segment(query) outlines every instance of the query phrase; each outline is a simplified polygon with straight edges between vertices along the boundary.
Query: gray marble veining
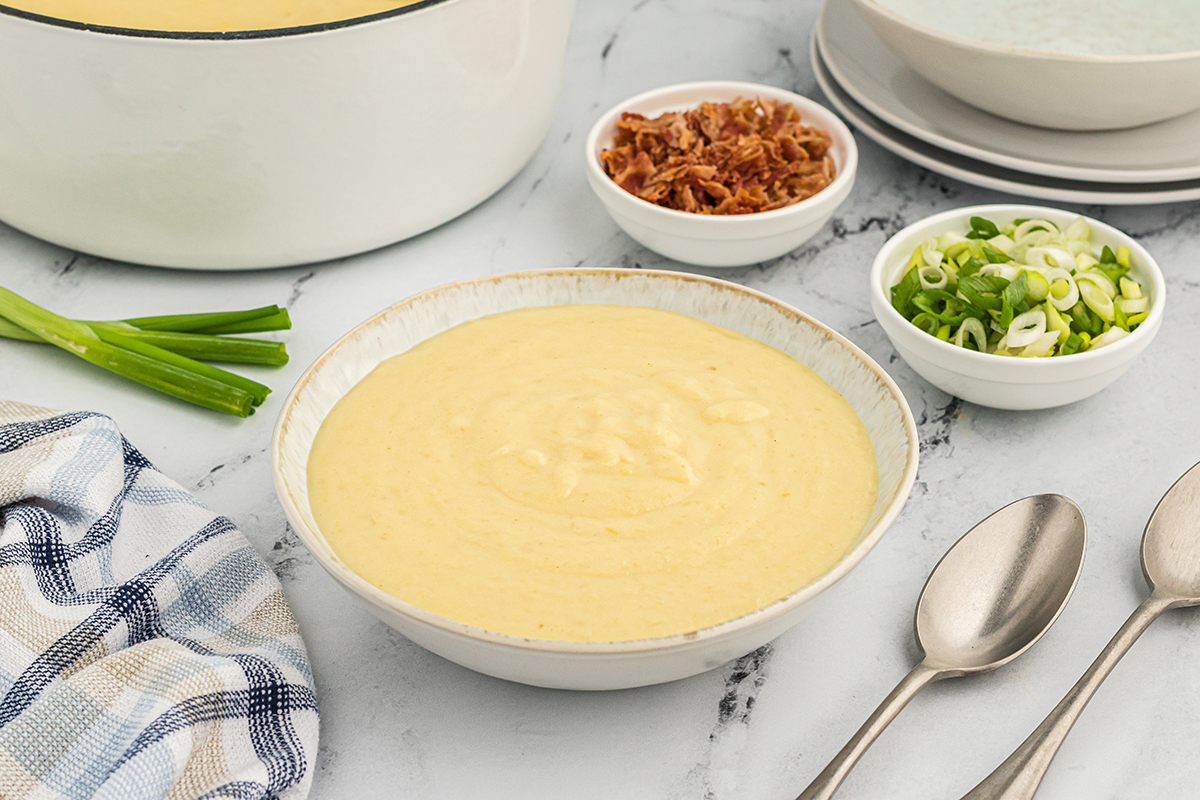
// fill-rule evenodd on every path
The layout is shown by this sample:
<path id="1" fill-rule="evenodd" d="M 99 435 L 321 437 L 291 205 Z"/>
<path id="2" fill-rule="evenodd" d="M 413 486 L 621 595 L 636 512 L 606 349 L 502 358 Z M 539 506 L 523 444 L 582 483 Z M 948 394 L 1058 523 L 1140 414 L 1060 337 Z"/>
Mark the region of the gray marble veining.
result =
<path id="1" fill-rule="evenodd" d="M 0 395 L 28 403 L 107 412 L 159 467 L 240 525 L 282 579 L 314 660 L 322 707 L 321 747 L 312 797 L 318 800 L 385 798 L 620 798 L 788 800 L 807 784 L 912 663 L 911 614 L 924 579 L 945 549 L 980 518 L 1015 498 L 1038 492 L 1062 492 L 1082 505 L 1092 528 L 1089 554 L 1076 595 L 1053 630 L 1024 657 L 995 673 L 937 685 L 915 701 L 864 758 L 838 796 L 898 799 L 960 796 L 996 766 L 1060 698 L 1142 596 L 1136 546 L 1156 499 L 1200 456 L 1200 366 L 1191 349 L 1200 338 L 1200 275 L 1192 252 L 1200 236 L 1200 203 L 1131 208 L 1075 207 L 1134 234 L 1158 258 L 1168 280 L 1169 308 L 1160 337 L 1121 380 L 1097 396 L 1065 409 L 1005 413 L 962 403 L 925 384 L 895 354 L 870 312 L 866 287 L 870 262 L 883 241 L 907 223 L 958 206 L 1018 199 L 953 181 L 905 163 L 860 136 L 861 167 L 854 191 L 823 231 L 790 255 L 749 269 L 706 271 L 776 295 L 840 330 L 878 360 L 899 382 L 918 418 L 922 445 L 919 481 L 903 513 L 878 548 L 797 627 L 757 652 L 695 679 L 605 695 L 538 690 L 477 675 L 429 654 L 376 621 L 326 577 L 288 527 L 272 491 L 267 448 L 278 402 L 306 365 L 341 333 L 385 305 L 448 280 L 523 268 L 579 264 L 688 269 L 643 249 L 618 230 L 587 187 L 582 167 L 582 142 L 595 116 L 633 93 L 680 81 L 721 78 L 772 83 L 821 100 L 805 56 L 817 0 L 580 0 L 570 47 L 562 102 L 552 130 L 529 166 L 497 195 L 460 219 L 399 245 L 328 264 L 254 273 L 184 273 L 118 264 L 63 250 L 0 225 L 0 283 L 71 316 L 94 316 L 98 307 L 130 315 L 286 302 L 297 326 L 285 335 L 293 361 L 281 370 L 248 370 L 277 389 L 255 417 L 239 421 L 171 402 L 47 349 L 0 341 Z M 1068 739 L 1038 796 L 1049 800 L 1195 797 L 1200 729 L 1200 626 L 1194 613 L 1180 612 L 1156 625 L 1111 676 Z"/>

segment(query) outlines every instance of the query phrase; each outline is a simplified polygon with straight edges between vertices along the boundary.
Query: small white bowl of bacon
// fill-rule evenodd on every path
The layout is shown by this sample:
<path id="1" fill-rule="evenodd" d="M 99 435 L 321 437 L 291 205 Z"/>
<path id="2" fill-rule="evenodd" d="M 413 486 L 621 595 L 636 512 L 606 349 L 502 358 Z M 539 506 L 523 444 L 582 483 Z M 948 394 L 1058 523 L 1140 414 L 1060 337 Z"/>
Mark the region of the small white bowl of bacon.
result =
<path id="1" fill-rule="evenodd" d="M 800 246 L 820 229 L 849 194 L 855 178 L 858 154 L 852 133 L 831 111 L 801 95 L 761 84 L 710 81 L 674 85 L 650 91 L 620 103 L 597 120 L 586 141 L 587 176 L 591 186 L 617 224 L 636 241 L 668 258 L 699 266 L 734 268 L 775 259 Z"/>

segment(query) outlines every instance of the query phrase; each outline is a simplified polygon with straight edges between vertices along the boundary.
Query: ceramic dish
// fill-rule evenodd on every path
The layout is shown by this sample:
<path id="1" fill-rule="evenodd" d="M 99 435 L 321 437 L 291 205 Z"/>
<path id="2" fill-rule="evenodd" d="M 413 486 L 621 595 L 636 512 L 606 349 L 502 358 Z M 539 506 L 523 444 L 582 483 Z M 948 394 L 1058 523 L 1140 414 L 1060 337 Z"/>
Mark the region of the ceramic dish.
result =
<path id="1" fill-rule="evenodd" d="M 1026 205 L 988 205 L 963 208 L 938 214 L 908 226 L 888 240 L 875 258 L 871 274 L 871 305 L 876 318 L 902 358 L 922 377 L 947 393 L 977 404 L 1002 409 L 1037 409 L 1066 405 L 1093 395 L 1120 377 L 1154 338 L 1162 324 L 1166 290 L 1163 275 L 1151 255 L 1132 237 L 1106 224 L 1089 218 L 1095 245 L 1127 246 L 1131 253 L 1131 276 L 1140 282 L 1151 303 L 1148 318 L 1127 337 L 1104 347 L 1074 355 L 1044 358 L 1006 357 L 976 352 L 940 340 L 918 329 L 890 305 L 890 288 L 898 281 L 911 255 L 924 239 L 948 230 L 969 230 L 969 217 L 978 215 L 1002 225 L 1019 218 L 1048 220 L 1064 227 L 1080 215 L 1062 210 Z"/>
<path id="2" fill-rule="evenodd" d="M 25 77 L 0 82 L 0 220 L 64 247 L 114 259 L 161 266 L 201 269 L 245 269 L 321 261 L 372 249 L 424 232 L 473 207 L 504 185 L 530 158 L 550 125 L 557 101 L 574 0 L 426 0 L 384 14 L 305 28 L 228 33 L 155 32 L 89 26 L 25 15 L 0 5 L 0 74 Z"/>
<path id="3" fill-rule="evenodd" d="M 1098 132 L 1074 132 L 1035 127 L 997 117 L 958 100 L 916 74 L 887 48 L 855 11 L 850 0 L 826 0 L 815 30 L 825 65 L 842 89 L 875 117 L 908 134 L 937 147 L 995 165 L 1040 176 L 1096 182 L 1151 183 L 1200 179 L 1200 111 L 1136 129 Z"/>
<path id="4" fill-rule="evenodd" d="M 1031 125 L 1070 130 L 1099 130 L 1129 128 L 1162 121 L 1200 108 L 1200 51 L 1152 55 L 1100 55 L 1034 50 L 969 39 L 921 24 L 872 0 L 852 0 L 866 22 L 897 56 L 923 77 L 960 100 L 997 115 Z"/>
<path id="5" fill-rule="evenodd" d="M 1129 184 L 1095 183 L 1039 176 L 995 166 L 929 145 L 875 118 L 841 88 L 825 66 L 815 35 L 810 44 L 810 58 L 817 81 L 831 104 L 861 132 L 881 146 L 904 159 L 935 172 L 970 184 L 1026 197 L 1065 202 L 1113 205 L 1144 205 L 1200 199 L 1200 180 L 1153 184 Z"/>
<path id="6" fill-rule="evenodd" d="M 814 101 L 790 92 L 761 84 L 713 81 L 674 85 L 647 92 L 620 103 L 601 116 L 591 130 L 584 149 L 588 182 L 616 223 L 635 240 L 657 253 L 685 263 L 715 267 L 734 267 L 758 263 L 782 256 L 804 243 L 821 228 L 852 189 L 857 167 L 857 150 L 852 134 L 837 116 Z M 625 110 L 653 117 L 667 111 L 687 110 L 705 101 L 730 102 L 740 96 L 769 98 L 791 103 L 799 111 L 803 124 L 827 131 L 833 139 L 830 154 L 837 171 L 834 181 L 816 195 L 786 207 L 759 213 L 720 216 L 696 214 L 665 208 L 632 195 L 613 182 L 599 162 L 598 153 L 611 146 L 616 133 L 615 121 Z"/>
<path id="7" fill-rule="evenodd" d="M 864 353 L 841 336 L 790 306 L 747 288 L 714 279 L 680 273 L 596 268 L 523 272 L 471 280 L 435 288 L 402 301 L 361 324 L 329 348 L 304 373 L 283 404 L 272 442 L 272 464 L 277 494 L 294 529 L 328 573 L 371 612 L 415 642 L 459 664 L 490 675 L 539 686 L 578 689 L 614 689 L 669 681 L 705 671 L 757 648 L 799 621 L 819 595 L 846 575 L 874 547 L 901 508 L 911 488 L 917 465 L 918 441 L 913 417 L 896 384 Z M 651 306 L 686 313 L 757 338 L 792 355 L 815 370 L 850 402 L 867 426 L 881 471 L 878 500 L 858 543 L 825 576 L 766 607 L 715 626 L 676 636 L 615 642 L 572 642 L 523 638 L 481 629 L 428 612 L 382 592 L 346 568 L 323 539 L 309 508 L 306 475 L 308 455 L 317 430 L 332 406 L 377 364 L 446 329 L 479 316 L 525 307 L 567 303 L 618 303 Z"/>

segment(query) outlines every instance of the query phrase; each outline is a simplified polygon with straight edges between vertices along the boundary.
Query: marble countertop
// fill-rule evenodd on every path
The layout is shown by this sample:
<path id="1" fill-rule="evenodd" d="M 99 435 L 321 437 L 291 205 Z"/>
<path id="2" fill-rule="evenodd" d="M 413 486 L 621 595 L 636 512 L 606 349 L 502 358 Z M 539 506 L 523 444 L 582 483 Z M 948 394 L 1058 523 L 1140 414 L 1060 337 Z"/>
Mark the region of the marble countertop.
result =
<path id="1" fill-rule="evenodd" d="M 911 613 L 927 573 L 950 544 L 990 511 L 1029 493 L 1062 492 L 1081 504 L 1091 524 L 1089 554 L 1077 592 L 1057 624 L 1028 654 L 995 673 L 936 684 L 919 696 L 870 750 L 838 796 L 957 799 L 996 766 L 1058 701 L 1147 592 L 1137 563 L 1140 534 L 1159 496 L 1200 456 L 1200 362 L 1188 348 L 1200 338 L 1200 274 L 1192 249 L 1200 234 L 1200 203 L 1133 208 L 1076 207 L 1135 235 L 1160 260 L 1171 297 L 1159 338 L 1116 385 L 1074 406 L 1041 412 L 1001 412 L 965 404 L 929 386 L 898 358 L 870 312 L 866 277 L 876 249 L 901 226 L 945 209 L 1015 198 L 946 179 L 906 163 L 861 137 L 858 184 L 827 226 L 797 252 L 753 268 L 709 272 L 772 294 L 833 326 L 868 352 L 899 382 L 918 419 L 922 446 L 919 478 L 904 511 L 877 549 L 836 589 L 820 611 L 756 653 L 693 679 L 636 690 L 594 694 L 539 690 L 478 675 L 431 655 L 378 622 L 327 577 L 287 526 L 272 489 L 267 448 L 278 405 L 303 368 L 340 334 L 385 305 L 444 281 L 523 268 L 585 264 L 688 269 L 643 249 L 617 229 L 586 185 L 580 148 L 594 117 L 620 100 L 658 85 L 712 78 L 759 81 L 822 99 L 808 64 L 806 42 L 820 6 L 817 0 L 698 1 L 596 0 L 579 3 L 569 50 L 563 98 L 552 130 L 531 163 L 497 195 L 466 215 L 420 237 L 376 252 L 322 265 L 251 273 L 186 273 L 113 263 L 66 251 L 0 225 L 0 283 L 71 316 L 140 314 L 287 302 L 297 326 L 285 336 L 293 361 L 265 378 L 277 390 L 255 417 L 240 421 L 166 400 L 59 353 L 0 342 L 0 395 L 29 404 L 106 412 L 160 468 L 238 524 L 279 575 L 306 637 L 317 679 L 322 712 L 321 743 L 311 797 L 315 800 L 382 798 L 792 798 L 808 783 L 916 660 Z M 1154 625 L 1108 679 L 1058 754 L 1039 799 L 1194 797 L 1200 730 L 1200 625 L 1194 612 L 1176 610 Z"/>

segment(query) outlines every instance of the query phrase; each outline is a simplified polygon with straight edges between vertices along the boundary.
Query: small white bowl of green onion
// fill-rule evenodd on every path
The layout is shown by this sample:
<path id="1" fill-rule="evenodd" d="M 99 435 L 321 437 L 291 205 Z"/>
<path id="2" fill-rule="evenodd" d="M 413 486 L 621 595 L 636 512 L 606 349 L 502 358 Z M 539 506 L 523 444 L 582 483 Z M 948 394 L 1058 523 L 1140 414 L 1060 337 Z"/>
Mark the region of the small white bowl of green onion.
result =
<path id="1" fill-rule="evenodd" d="M 1159 331 L 1163 316 L 1166 284 L 1154 259 L 1135 239 L 1106 224 L 1068 211 L 1026 205 L 988 205 L 943 212 L 902 229 L 883 246 L 873 263 L 871 296 L 873 312 L 900 355 L 918 374 L 942 390 L 973 403 L 1003 409 L 1038 409 L 1070 404 L 1098 392 L 1123 374 Z"/>

